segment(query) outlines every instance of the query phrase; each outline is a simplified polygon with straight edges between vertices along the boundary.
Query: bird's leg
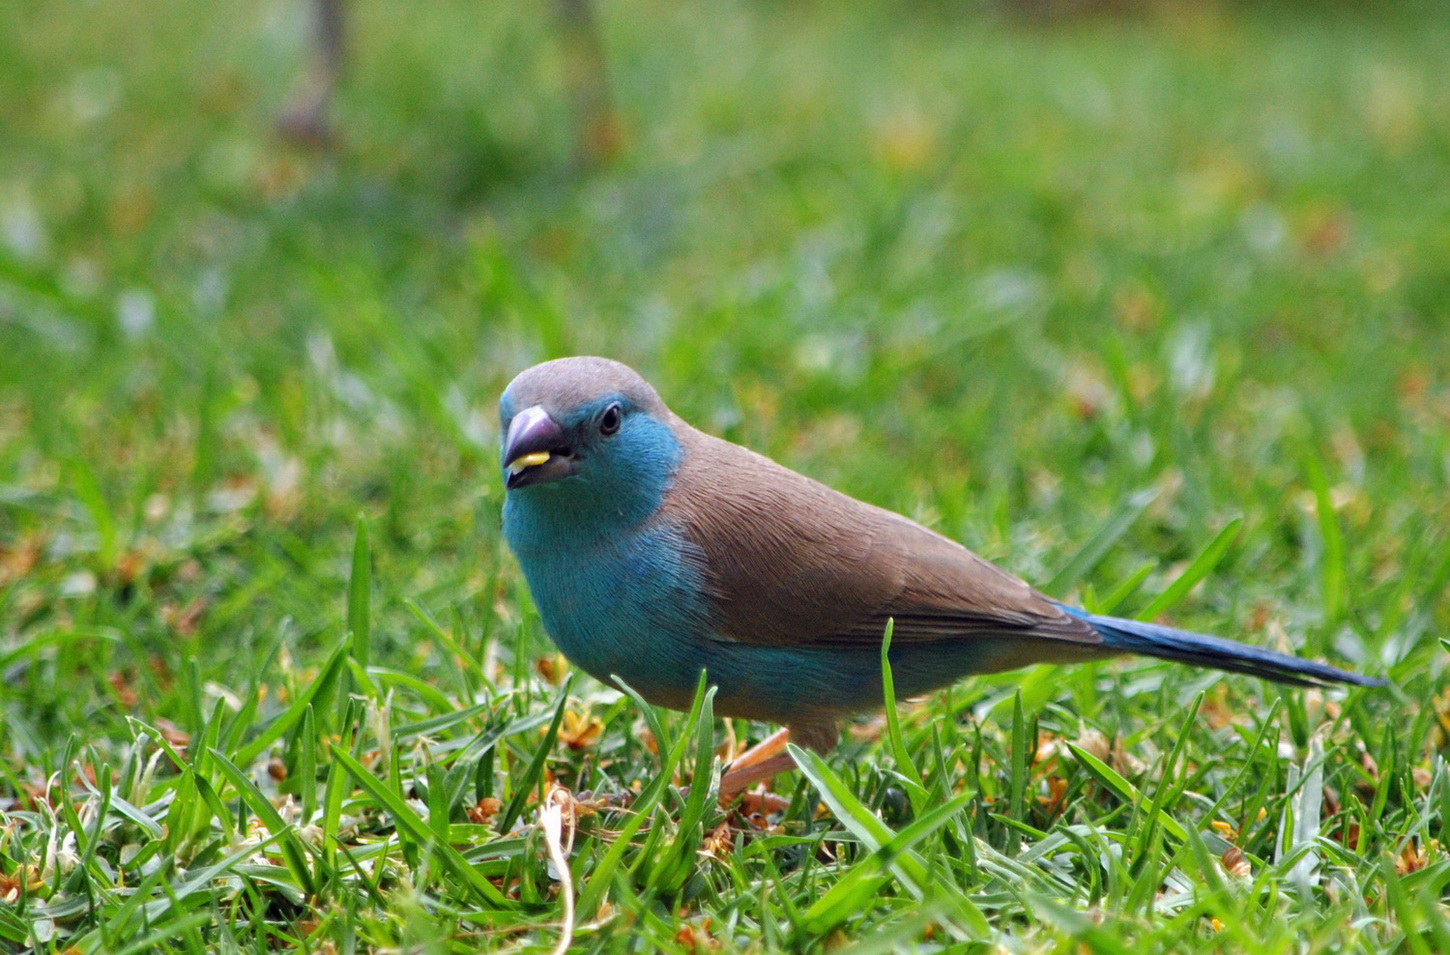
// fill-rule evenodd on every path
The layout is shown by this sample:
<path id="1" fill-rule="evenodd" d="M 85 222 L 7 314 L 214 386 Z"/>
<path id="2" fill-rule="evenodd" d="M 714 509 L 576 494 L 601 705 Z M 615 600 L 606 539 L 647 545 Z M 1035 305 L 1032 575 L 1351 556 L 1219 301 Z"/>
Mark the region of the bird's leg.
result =
<path id="1" fill-rule="evenodd" d="M 781 753 L 748 767 L 737 768 L 733 766 L 721 777 L 719 793 L 721 801 L 728 801 L 758 783 L 772 778 L 779 774 L 797 768 L 793 758 L 787 753 Z"/>
<path id="2" fill-rule="evenodd" d="M 748 750 L 730 764 L 720 781 L 719 792 L 722 800 L 728 800 L 756 784 L 795 767 L 794 759 L 784 750 L 790 739 L 790 728 L 782 728 Z"/>

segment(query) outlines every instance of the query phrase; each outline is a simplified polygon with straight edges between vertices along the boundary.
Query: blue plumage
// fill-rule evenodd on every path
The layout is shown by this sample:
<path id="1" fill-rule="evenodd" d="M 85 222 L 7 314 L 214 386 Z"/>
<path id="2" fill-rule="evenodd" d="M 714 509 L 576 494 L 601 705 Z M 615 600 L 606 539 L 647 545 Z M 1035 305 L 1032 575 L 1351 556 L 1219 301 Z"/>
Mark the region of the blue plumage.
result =
<path id="1" fill-rule="evenodd" d="M 1145 622 L 1097 615 L 1059 603 L 1066 612 L 1091 624 L 1103 637 L 1105 646 L 1116 650 L 1256 676 L 1291 685 L 1310 686 L 1347 682 L 1363 685 L 1383 685 L 1383 681 L 1359 677 L 1323 664 L 1212 636 Z"/>

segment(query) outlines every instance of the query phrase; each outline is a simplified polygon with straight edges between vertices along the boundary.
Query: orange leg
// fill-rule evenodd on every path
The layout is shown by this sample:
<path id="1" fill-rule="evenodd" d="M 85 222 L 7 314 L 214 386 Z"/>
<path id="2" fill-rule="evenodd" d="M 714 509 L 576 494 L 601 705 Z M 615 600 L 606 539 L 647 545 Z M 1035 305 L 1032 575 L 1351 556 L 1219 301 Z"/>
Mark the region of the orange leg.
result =
<path id="1" fill-rule="evenodd" d="M 790 738 L 789 728 L 782 728 L 748 750 L 730 764 L 721 778 L 719 792 L 721 800 L 728 800 L 758 783 L 771 778 L 780 773 L 795 768 L 794 759 L 784 750 Z"/>

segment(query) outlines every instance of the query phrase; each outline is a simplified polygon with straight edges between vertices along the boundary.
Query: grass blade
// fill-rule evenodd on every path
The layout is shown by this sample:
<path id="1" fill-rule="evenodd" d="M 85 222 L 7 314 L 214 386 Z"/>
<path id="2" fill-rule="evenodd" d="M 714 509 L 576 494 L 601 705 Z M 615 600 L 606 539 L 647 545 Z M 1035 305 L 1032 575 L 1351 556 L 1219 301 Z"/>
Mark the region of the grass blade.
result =
<path id="1" fill-rule="evenodd" d="M 1236 517 L 1227 524 L 1181 574 L 1137 615 L 1137 619 L 1151 621 L 1174 606 L 1186 596 L 1193 587 L 1207 576 L 1221 561 L 1236 538 L 1242 525 L 1242 518 Z"/>
<path id="2" fill-rule="evenodd" d="M 920 815 L 926 806 L 930 797 L 924 787 L 920 773 L 911 758 L 904 739 L 896 706 L 894 682 L 889 656 L 889 652 L 894 631 L 894 619 L 888 619 L 883 635 L 881 655 L 882 684 L 884 700 L 884 711 L 891 748 L 896 765 L 915 815 Z"/>
<path id="3" fill-rule="evenodd" d="M 352 656 L 364 669 L 369 665 L 371 653 L 370 593 L 371 589 L 371 562 L 366 518 L 360 514 L 357 519 L 347 598 L 347 628 L 352 640 Z"/>
<path id="4" fill-rule="evenodd" d="M 1333 495 L 1319 455 L 1310 453 L 1305 460 L 1305 472 L 1315 500 L 1317 521 L 1323 549 L 1320 558 L 1321 586 L 1325 623 L 1332 626 L 1341 618 L 1347 579 L 1344 544 L 1338 516 L 1334 506 Z"/>
<path id="5" fill-rule="evenodd" d="M 1158 824 L 1181 841 L 1188 837 L 1182 824 L 1166 813 L 1158 811 L 1152 799 L 1145 798 L 1136 787 L 1105 763 L 1075 744 L 1068 741 L 1067 746 L 1082 766 L 1099 782 L 1124 801 L 1139 807 L 1146 812 L 1158 814 Z"/>
<path id="6" fill-rule="evenodd" d="M 573 682 L 572 672 L 566 679 L 560 690 L 553 718 L 547 731 L 537 748 L 511 799 L 501 817 L 499 829 L 506 832 L 510 830 L 523 811 L 529 794 L 534 791 L 543 775 L 543 768 L 551 752 L 564 716 L 568 701 L 568 694 Z"/>
<path id="7" fill-rule="evenodd" d="M 883 852 L 883 859 L 897 879 L 917 899 L 925 899 L 933 891 L 945 895 L 952 905 L 953 912 L 972 932 L 986 932 L 988 923 L 979 908 L 949 881 L 932 879 L 930 866 L 910 847 L 947 822 L 975 797 L 969 794 L 963 794 L 923 816 L 900 834 L 894 832 L 857 798 L 851 790 L 818 754 L 788 743 L 788 749 L 800 770 L 815 785 L 821 796 L 840 822 L 873 852 Z"/>
<path id="8" fill-rule="evenodd" d="M 300 722 L 314 700 L 326 699 L 339 681 L 349 651 L 350 637 L 344 636 L 333 650 L 323 665 L 317 677 L 297 697 L 290 706 L 250 743 L 239 750 L 236 755 L 236 761 L 241 764 L 250 764 L 272 744 Z"/>
<path id="9" fill-rule="evenodd" d="M 1131 494 L 1111 519 L 1090 538 L 1064 565 L 1042 589 L 1046 593 L 1054 595 L 1062 594 L 1089 574 L 1109 551 L 1124 535 L 1159 493 L 1154 487 Z"/>
<path id="10" fill-rule="evenodd" d="M 240 769 L 222 753 L 214 750 L 211 754 L 216 766 L 234 787 L 243 802 L 277 840 L 288 870 L 306 895 L 317 895 L 317 888 L 307 862 L 305 847 L 292 827 L 284 821 L 272 803 Z"/>
<path id="11" fill-rule="evenodd" d="M 689 738 L 683 734 L 667 752 L 662 761 L 659 773 L 645 785 L 631 806 L 631 814 L 614 837 L 614 841 L 594 869 L 579 896 L 576 906 L 576 915 L 582 919 L 592 918 L 620 869 L 625 855 L 631 847 L 631 841 L 640 828 L 651 816 L 671 782 L 675 769 L 684 755 Z M 658 718 L 652 711 L 633 691 L 620 681 L 627 692 L 641 702 L 654 725 L 658 725 Z M 698 719 L 698 711 L 690 713 L 692 721 Z M 697 705 L 703 698 L 701 694 L 696 694 Z"/>
<path id="12" fill-rule="evenodd" d="M 515 908 L 516 904 L 510 901 L 451 845 L 436 840 L 434 830 L 410 808 L 402 797 L 387 786 L 342 748 L 333 744 L 332 755 L 348 772 L 388 813 L 399 833 L 428 849 L 447 871 L 470 888 L 480 898 L 492 907 L 503 909 Z"/>

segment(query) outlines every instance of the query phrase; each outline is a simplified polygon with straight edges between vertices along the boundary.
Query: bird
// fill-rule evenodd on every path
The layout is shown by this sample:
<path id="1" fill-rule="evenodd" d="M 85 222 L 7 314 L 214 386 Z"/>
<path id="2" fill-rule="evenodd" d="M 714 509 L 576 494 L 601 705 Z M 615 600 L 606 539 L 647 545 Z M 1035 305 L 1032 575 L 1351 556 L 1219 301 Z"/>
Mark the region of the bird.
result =
<path id="1" fill-rule="evenodd" d="M 703 670 L 716 691 L 716 714 L 778 724 L 783 728 L 729 764 L 719 781 L 725 799 L 794 766 L 787 741 L 824 754 L 836 745 L 841 720 L 884 706 L 881 651 L 888 620 L 894 629 L 888 655 L 897 696 L 918 697 L 970 675 L 1134 653 L 1301 686 L 1384 686 L 1385 681 L 1250 645 L 1153 623 L 1099 615 L 1054 599 L 946 537 L 896 513 L 848 496 L 744 447 L 695 429 L 670 410 L 653 387 L 631 367 L 608 358 L 581 356 L 546 361 L 520 372 L 500 395 L 504 532 L 548 635 L 569 661 L 606 684 L 626 683 L 651 704 L 688 710 Z"/>

